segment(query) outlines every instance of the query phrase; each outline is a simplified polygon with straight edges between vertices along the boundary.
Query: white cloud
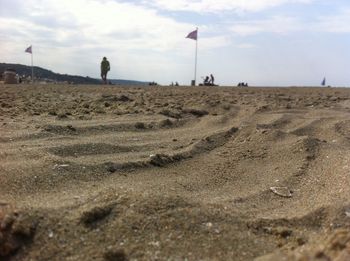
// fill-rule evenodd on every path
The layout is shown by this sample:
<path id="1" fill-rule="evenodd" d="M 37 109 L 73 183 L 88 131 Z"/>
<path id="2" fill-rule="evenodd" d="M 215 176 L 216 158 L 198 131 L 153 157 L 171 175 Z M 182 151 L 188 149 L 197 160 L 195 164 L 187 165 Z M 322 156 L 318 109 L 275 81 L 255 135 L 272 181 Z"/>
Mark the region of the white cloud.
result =
<path id="1" fill-rule="evenodd" d="M 308 18 L 307 20 L 300 18 L 302 17 L 280 16 L 273 16 L 268 18 L 256 20 L 250 20 L 239 22 L 234 23 L 229 26 L 229 30 L 234 33 L 240 35 L 244 36 L 253 35 L 264 33 L 285 34 L 289 33 L 302 32 L 340 33 L 350 33 L 350 9 L 345 9 L 336 14 L 324 16 L 313 17 L 313 19 Z"/>
<path id="2" fill-rule="evenodd" d="M 200 48 L 206 50 L 211 49 L 218 48 L 230 45 L 231 44 L 231 40 L 228 37 L 224 36 L 219 36 L 215 37 L 209 37 L 201 39 L 199 38 L 199 40 Z M 200 37 L 200 35 L 198 36 Z"/>
<path id="3" fill-rule="evenodd" d="M 143 50 L 154 50 L 158 51 L 181 50 L 187 45 L 189 40 L 185 38 L 189 31 L 193 30 L 193 24 L 179 22 L 171 18 L 159 14 L 156 10 L 142 6 L 129 3 L 124 3 L 111 0 L 76 0 L 72 1 L 68 0 L 55 1 L 27 0 L 25 6 L 20 9 L 21 15 L 13 14 L 13 17 L 7 17 L 1 14 L 0 34 L 4 35 L 5 31 L 8 37 L 12 38 L 9 30 L 15 34 L 24 34 L 34 39 L 38 39 L 45 38 L 45 35 L 49 36 L 47 40 L 56 44 L 69 44 L 70 40 L 78 41 L 80 48 L 87 47 L 93 43 L 102 47 L 126 50 L 134 49 Z M 207 38 L 207 41 L 206 48 L 214 48 L 226 42 L 219 39 L 219 43 Z M 205 31 L 205 26 L 200 29 Z"/>
<path id="4" fill-rule="evenodd" d="M 301 30 L 305 26 L 298 19 L 293 17 L 274 16 L 267 19 L 247 21 L 236 23 L 231 26 L 230 29 L 233 32 L 244 36 L 248 35 L 252 35 L 260 33 L 273 33 L 282 34 Z"/>
<path id="5" fill-rule="evenodd" d="M 241 49 L 250 49 L 258 47 L 254 44 L 248 43 L 241 43 L 243 44 L 238 44 L 237 47 Z"/>
<path id="6" fill-rule="evenodd" d="M 350 9 L 347 9 L 343 10 L 337 14 L 325 16 L 320 16 L 315 24 L 313 29 L 317 31 L 320 31 L 334 33 L 350 33 Z"/>
<path id="7" fill-rule="evenodd" d="M 254 12 L 281 5 L 289 3 L 309 3 L 314 0 L 178 0 L 174 1 L 164 0 L 152 0 L 153 5 L 157 6 L 159 8 L 175 11 L 185 11 L 205 13 L 209 13 L 225 11 L 234 11 L 241 12 L 250 11 Z"/>

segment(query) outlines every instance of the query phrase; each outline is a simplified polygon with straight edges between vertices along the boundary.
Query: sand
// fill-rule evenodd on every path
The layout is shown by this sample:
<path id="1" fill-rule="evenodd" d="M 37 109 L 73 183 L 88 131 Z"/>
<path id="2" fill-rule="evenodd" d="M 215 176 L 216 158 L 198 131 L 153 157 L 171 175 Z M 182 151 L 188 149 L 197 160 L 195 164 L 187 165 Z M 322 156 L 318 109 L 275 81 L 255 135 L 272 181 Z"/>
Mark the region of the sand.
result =
<path id="1" fill-rule="evenodd" d="M 332 88 L 146 87 L 47 85 L 2 85 L 0 92 L 0 260 L 269 260 L 350 260 L 350 89 Z"/>

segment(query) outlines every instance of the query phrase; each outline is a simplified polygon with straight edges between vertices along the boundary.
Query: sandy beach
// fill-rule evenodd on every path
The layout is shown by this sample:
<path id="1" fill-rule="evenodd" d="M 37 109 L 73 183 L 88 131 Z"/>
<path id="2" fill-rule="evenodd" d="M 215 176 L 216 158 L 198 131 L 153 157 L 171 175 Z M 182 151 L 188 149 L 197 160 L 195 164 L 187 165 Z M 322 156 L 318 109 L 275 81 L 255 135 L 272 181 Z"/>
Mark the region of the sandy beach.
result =
<path id="1" fill-rule="evenodd" d="M 266 261 L 289 260 L 350 260 L 350 88 L 324 88 L 180 87 L 145 87 L 66 85 L 2 85 L 0 92 L 0 260 L 253 260 Z"/>

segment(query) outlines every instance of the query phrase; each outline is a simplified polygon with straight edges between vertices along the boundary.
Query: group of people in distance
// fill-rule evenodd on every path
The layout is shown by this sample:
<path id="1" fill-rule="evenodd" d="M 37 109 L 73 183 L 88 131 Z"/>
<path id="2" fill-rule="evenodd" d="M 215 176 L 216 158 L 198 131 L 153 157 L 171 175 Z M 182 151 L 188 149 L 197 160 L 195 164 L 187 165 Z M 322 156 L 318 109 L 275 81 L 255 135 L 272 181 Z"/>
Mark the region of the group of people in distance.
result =
<path id="1" fill-rule="evenodd" d="M 104 84 L 108 84 L 107 79 L 107 74 L 110 70 L 110 64 L 106 57 L 103 57 L 101 64 L 101 77 Z M 210 74 L 210 76 L 206 76 L 203 81 L 204 82 L 198 85 L 202 86 L 215 86 L 214 81 L 215 80 L 213 74 Z M 239 82 L 237 86 L 240 87 L 248 87 L 248 83 L 240 82 Z M 179 85 L 176 81 L 175 85 L 172 81 L 171 86 L 179 86 Z M 157 85 L 157 83 L 153 82 L 148 85 Z"/>
<path id="2" fill-rule="evenodd" d="M 179 84 L 176 80 L 175 85 L 173 81 L 170 85 L 171 86 L 179 86 Z"/>
<path id="3" fill-rule="evenodd" d="M 215 80 L 213 74 L 210 74 L 210 77 L 208 76 L 205 77 L 203 82 L 204 83 L 199 85 L 206 86 L 215 86 L 214 81 Z"/>
<path id="4" fill-rule="evenodd" d="M 240 87 L 248 87 L 248 83 L 240 82 L 239 82 L 237 86 Z"/>
<path id="5" fill-rule="evenodd" d="M 103 84 L 108 84 L 107 78 L 107 74 L 110 70 L 110 64 L 106 57 L 103 57 L 100 68 L 101 68 L 101 76 Z M 203 84 L 199 84 L 199 85 L 204 86 L 215 86 L 214 81 L 215 80 L 213 74 L 210 74 L 210 76 L 206 76 L 204 79 Z M 153 82 L 148 85 L 157 85 L 157 83 Z M 247 85 L 240 85 L 245 83 L 239 83 L 238 87 L 239 86 L 249 86 Z M 179 85 L 176 81 L 175 86 L 179 86 Z M 170 85 L 172 86 L 175 84 L 173 83 Z"/>

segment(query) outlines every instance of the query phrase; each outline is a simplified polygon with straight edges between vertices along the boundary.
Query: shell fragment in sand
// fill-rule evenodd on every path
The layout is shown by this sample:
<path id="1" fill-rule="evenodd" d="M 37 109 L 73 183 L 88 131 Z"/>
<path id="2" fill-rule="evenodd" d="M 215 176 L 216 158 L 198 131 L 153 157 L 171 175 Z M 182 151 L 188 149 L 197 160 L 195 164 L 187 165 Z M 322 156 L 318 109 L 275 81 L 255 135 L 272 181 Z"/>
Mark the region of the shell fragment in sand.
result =
<path id="1" fill-rule="evenodd" d="M 292 192 L 289 188 L 285 187 L 270 187 L 270 190 L 277 195 L 282 196 L 280 197 L 285 197 L 289 198 L 292 197 Z"/>
<path id="2" fill-rule="evenodd" d="M 69 165 L 67 164 L 55 164 L 53 168 L 53 169 L 57 169 L 69 167 Z"/>

